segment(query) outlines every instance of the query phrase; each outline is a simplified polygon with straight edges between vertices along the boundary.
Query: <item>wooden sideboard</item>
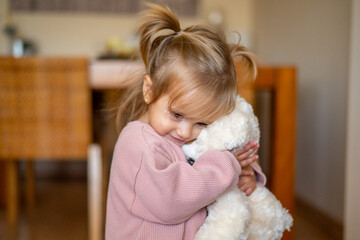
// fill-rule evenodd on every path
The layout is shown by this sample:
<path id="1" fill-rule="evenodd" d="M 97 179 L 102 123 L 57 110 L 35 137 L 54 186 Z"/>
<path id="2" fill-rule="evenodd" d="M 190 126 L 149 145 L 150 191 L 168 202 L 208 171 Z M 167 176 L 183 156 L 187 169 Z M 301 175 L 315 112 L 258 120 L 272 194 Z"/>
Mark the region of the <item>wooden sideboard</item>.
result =
<path id="1" fill-rule="evenodd" d="M 295 195 L 294 187 L 295 165 L 295 143 L 296 121 L 296 69 L 292 66 L 260 66 L 257 78 L 254 83 L 245 87 L 241 87 L 242 94 L 249 95 L 250 101 L 254 101 L 253 94 L 254 91 L 270 91 L 272 98 L 271 113 L 272 111 L 271 142 L 271 147 L 270 168 L 267 185 L 284 206 L 289 210 L 294 218 L 295 212 Z M 128 81 L 134 73 L 140 71 L 144 72 L 143 67 L 141 62 L 133 61 L 109 60 L 91 61 L 89 68 L 90 87 L 95 91 L 111 90 L 125 87 L 132 82 Z M 283 239 L 293 239 L 294 231 L 294 225 L 291 232 L 285 232 Z M 0 168 L 0 176 L 1 174 L 4 168 Z M 4 197 L 0 194 L 0 201 Z"/>

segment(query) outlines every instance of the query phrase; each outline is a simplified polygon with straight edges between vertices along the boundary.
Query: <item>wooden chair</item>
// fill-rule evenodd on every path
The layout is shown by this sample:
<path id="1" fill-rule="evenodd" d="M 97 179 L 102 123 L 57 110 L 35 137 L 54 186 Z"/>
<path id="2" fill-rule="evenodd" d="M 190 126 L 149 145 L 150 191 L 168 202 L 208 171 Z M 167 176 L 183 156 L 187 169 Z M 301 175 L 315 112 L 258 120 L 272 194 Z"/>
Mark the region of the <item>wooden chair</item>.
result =
<path id="1" fill-rule="evenodd" d="M 88 81 L 88 60 L 84 58 L 43 58 L 39 57 L 23 58 L 0 57 L 0 159 L 6 162 L 7 208 L 7 219 L 11 227 L 16 225 L 18 212 L 18 171 L 17 164 L 20 159 L 29 162 L 27 181 L 27 200 L 31 202 L 34 198 L 34 181 L 32 165 L 32 160 L 53 161 L 79 161 L 88 160 L 88 195 L 89 239 L 102 239 L 102 229 L 101 152 L 100 147 L 92 142 L 91 103 L 91 92 Z"/>
<path id="2" fill-rule="evenodd" d="M 240 81 L 238 91 L 240 95 L 253 105 L 256 110 L 257 104 L 255 94 L 258 91 L 269 91 L 271 94 L 271 115 L 270 148 L 269 170 L 267 175 L 268 181 L 267 186 L 294 217 L 295 213 L 295 192 L 294 188 L 295 166 L 295 143 L 296 121 L 296 68 L 289 66 L 282 66 L 278 67 L 260 67 L 258 71 L 258 76 L 254 82 L 248 81 Z M 289 240 L 294 239 L 294 232 L 295 226 L 293 226 L 291 232 L 285 232 L 282 239 Z M 237 73 L 241 73 L 241 65 L 236 64 Z"/>

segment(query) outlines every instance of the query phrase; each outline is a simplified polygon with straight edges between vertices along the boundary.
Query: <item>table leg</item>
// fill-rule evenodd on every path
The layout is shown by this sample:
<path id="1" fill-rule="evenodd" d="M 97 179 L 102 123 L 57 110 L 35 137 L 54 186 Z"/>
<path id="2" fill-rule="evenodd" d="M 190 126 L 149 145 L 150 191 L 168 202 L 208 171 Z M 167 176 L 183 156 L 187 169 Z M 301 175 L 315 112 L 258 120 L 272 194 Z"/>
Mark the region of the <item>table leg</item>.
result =
<path id="1" fill-rule="evenodd" d="M 0 208 L 3 207 L 5 207 L 6 203 L 6 169 L 6 162 L 2 161 L 0 161 Z"/>
<path id="2" fill-rule="evenodd" d="M 95 144 L 91 144 L 88 150 L 88 164 L 87 162 L 88 170 L 87 169 L 88 177 L 88 216 L 89 220 L 88 224 L 89 238 L 91 240 L 102 240 L 103 232 L 103 225 L 102 200 L 102 168 L 101 149 L 99 145 Z"/>
<path id="3" fill-rule="evenodd" d="M 35 204 L 35 182 L 34 165 L 34 161 L 32 160 L 28 160 L 26 163 L 26 195 L 27 209 L 30 213 L 33 209 Z"/>
<path id="4" fill-rule="evenodd" d="M 9 160 L 6 165 L 7 191 L 7 220 L 10 226 L 10 227 L 14 227 L 17 223 L 18 213 L 18 170 L 17 165 L 18 167 L 18 162 L 14 160 Z"/>

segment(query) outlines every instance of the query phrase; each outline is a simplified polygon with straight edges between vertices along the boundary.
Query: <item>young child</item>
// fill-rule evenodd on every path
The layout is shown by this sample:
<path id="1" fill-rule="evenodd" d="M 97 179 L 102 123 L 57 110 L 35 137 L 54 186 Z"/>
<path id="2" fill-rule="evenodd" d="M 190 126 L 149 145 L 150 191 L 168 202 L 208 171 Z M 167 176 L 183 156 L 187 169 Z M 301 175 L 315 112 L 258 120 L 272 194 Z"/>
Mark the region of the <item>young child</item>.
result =
<path id="1" fill-rule="evenodd" d="M 188 163 L 180 146 L 196 139 L 202 129 L 220 117 L 231 112 L 234 108 L 237 91 L 237 83 L 233 60 L 234 56 L 249 63 L 249 74 L 255 75 L 256 68 L 250 54 L 241 46 L 227 46 L 223 33 L 209 26 L 197 25 L 181 30 L 177 17 L 168 9 L 151 3 L 150 10 L 143 12 L 143 21 L 139 29 L 140 37 L 140 48 L 146 71 L 145 75 L 124 93 L 119 106 L 117 115 L 118 127 L 122 130 L 115 147 L 111 169 L 107 203 L 106 230 L 106 239 L 135 239 L 158 240 L 193 239 L 197 231 L 203 223 L 207 215 L 206 207 L 218 197 L 237 184 L 246 194 L 251 194 L 256 187 L 256 183 L 265 184 L 265 177 L 256 161 L 257 155 L 249 156 L 260 147 L 254 143 L 250 143 L 243 149 L 233 155 L 228 151 L 210 151 L 204 154 L 192 165 Z"/>

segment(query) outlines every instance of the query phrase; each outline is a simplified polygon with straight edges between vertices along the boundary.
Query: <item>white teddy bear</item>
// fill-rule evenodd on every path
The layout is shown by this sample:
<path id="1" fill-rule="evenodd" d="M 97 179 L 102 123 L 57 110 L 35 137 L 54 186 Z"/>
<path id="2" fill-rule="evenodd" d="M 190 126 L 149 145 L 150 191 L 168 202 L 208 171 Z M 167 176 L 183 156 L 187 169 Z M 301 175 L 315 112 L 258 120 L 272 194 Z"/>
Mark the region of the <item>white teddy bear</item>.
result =
<path id="1" fill-rule="evenodd" d="M 289 231 L 293 221 L 292 217 L 271 192 L 265 187 L 261 186 L 257 186 L 256 190 L 248 197 L 236 187 L 221 196 L 208 207 L 208 215 L 204 223 L 195 236 L 195 240 L 241 240 L 245 239 L 254 240 L 270 240 L 281 239 L 282 235 L 285 230 Z M 186 156 L 196 161 L 200 155 L 208 150 L 214 149 L 221 150 L 230 150 L 233 152 L 244 147 L 250 141 L 259 141 L 260 133 L 257 117 L 254 114 L 251 105 L 238 95 L 236 105 L 233 112 L 219 119 L 201 131 L 197 139 L 191 144 L 183 146 L 183 150 Z"/>

